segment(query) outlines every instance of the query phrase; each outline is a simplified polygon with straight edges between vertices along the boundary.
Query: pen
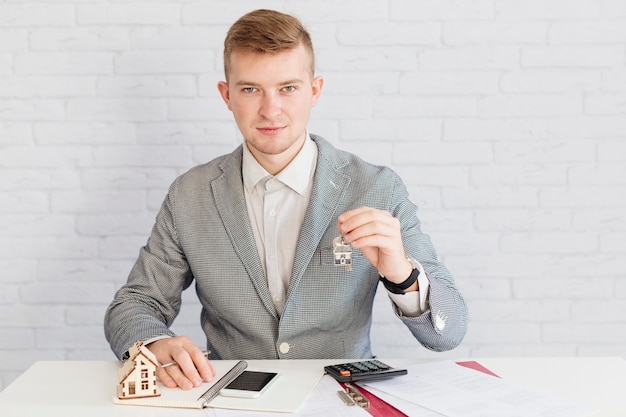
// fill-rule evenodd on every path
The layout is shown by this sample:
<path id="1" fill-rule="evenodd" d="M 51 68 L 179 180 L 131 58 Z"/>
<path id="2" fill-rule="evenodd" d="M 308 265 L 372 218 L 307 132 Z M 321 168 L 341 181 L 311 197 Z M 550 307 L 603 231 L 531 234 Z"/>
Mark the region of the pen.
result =
<path id="1" fill-rule="evenodd" d="M 175 361 L 170 361 L 172 362 L 168 362 L 160 366 L 163 368 L 175 365 L 177 365 L 179 364 Z M 202 351 L 203 355 L 208 358 L 211 352 L 210 350 L 206 350 Z"/>

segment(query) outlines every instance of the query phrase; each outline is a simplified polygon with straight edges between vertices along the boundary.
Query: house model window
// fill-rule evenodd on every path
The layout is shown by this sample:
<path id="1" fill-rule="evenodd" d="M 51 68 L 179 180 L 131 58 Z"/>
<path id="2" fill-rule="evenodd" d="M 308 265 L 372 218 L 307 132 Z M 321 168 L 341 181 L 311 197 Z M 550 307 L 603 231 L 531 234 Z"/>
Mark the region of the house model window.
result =
<path id="1" fill-rule="evenodd" d="M 159 365 L 155 355 L 140 342 L 135 342 L 129 350 L 129 358 L 118 371 L 118 377 L 117 394 L 119 399 L 125 399 L 160 396 L 156 378 L 156 369 Z"/>

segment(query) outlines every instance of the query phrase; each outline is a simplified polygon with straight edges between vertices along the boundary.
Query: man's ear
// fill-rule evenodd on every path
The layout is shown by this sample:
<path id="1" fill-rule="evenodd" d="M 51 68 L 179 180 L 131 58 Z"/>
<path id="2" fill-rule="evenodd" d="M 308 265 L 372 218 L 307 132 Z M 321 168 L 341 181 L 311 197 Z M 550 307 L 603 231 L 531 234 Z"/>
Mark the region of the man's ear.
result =
<path id="1" fill-rule="evenodd" d="M 321 76 L 316 76 L 312 81 L 312 101 L 310 105 L 315 106 L 321 95 L 322 90 L 323 86 L 324 80 Z"/>
<path id="2" fill-rule="evenodd" d="M 220 81 L 217 85 L 218 90 L 222 98 L 226 104 L 229 110 L 233 111 L 232 110 L 230 103 L 230 97 L 228 83 L 224 81 Z"/>

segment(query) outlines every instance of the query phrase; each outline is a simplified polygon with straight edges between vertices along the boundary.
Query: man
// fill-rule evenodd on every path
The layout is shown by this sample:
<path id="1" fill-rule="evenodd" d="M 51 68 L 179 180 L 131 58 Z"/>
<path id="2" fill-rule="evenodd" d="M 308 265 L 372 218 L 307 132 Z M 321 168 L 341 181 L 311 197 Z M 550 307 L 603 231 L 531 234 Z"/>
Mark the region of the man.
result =
<path id="1" fill-rule="evenodd" d="M 213 378 L 213 369 L 199 348 L 187 337 L 176 335 L 168 329 L 181 308 L 181 292 L 194 281 L 202 307 L 201 323 L 214 359 L 371 358 L 370 333 L 373 300 L 379 281 L 383 281 L 397 315 L 423 346 L 436 351 L 452 349 L 461 342 L 467 327 L 467 309 L 448 270 L 438 260 L 428 237 L 421 233 L 416 211 L 400 178 L 388 168 L 371 165 L 348 153 L 339 151 L 319 136 L 309 134 L 306 128 L 310 112 L 320 97 L 324 79 L 314 76 L 314 56 L 310 36 L 296 18 L 275 11 L 258 10 L 241 17 L 230 29 L 225 40 L 224 60 L 226 81 L 218 83 L 218 89 L 246 142 L 232 153 L 194 168 L 174 181 L 159 213 L 151 235 L 124 286 L 118 291 L 105 316 L 105 331 L 112 348 L 121 359 L 136 339 L 145 343 L 161 363 L 175 361 L 178 365 L 158 369 L 157 374 L 166 386 L 189 389 Z M 335 264 L 336 250 L 341 250 L 339 266 Z"/>

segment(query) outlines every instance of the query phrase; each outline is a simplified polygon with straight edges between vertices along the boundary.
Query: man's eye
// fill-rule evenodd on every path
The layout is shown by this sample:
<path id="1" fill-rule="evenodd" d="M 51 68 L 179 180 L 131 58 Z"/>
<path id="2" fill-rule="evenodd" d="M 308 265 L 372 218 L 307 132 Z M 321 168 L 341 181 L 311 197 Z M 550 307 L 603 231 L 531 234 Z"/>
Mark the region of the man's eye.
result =
<path id="1" fill-rule="evenodd" d="M 253 87 L 244 87 L 243 90 L 245 93 L 252 93 L 256 91 L 257 90 Z"/>
<path id="2" fill-rule="evenodd" d="M 294 86 L 286 86 L 282 89 L 286 92 L 294 92 L 296 89 L 296 87 Z"/>

